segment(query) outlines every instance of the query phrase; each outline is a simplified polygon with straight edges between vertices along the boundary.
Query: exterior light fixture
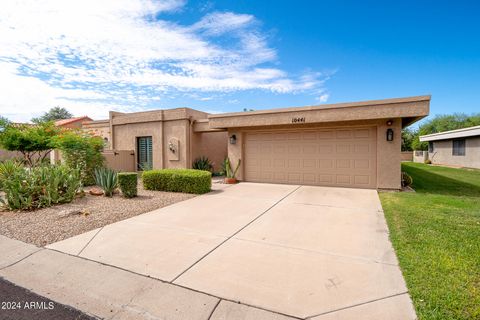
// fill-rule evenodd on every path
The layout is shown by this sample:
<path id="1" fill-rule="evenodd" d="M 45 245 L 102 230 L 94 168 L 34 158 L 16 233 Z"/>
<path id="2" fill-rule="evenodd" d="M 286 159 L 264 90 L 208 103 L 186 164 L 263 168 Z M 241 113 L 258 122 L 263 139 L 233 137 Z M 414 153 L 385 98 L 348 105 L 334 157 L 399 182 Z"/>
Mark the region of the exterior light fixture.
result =
<path id="1" fill-rule="evenodd" d="M 385 123 L 389 126 L 391 126 L 393 124 L 393 120 L 389 120 Z"/>
<path id="2" fill-rule="evenodd" d="M 393 141 L 394 137 L 394 134 L 393 129 L 389 128 L 388 130 L 387 128 L 386 135 L 386 140 L 389 141 Z"/>
<path id="3" fill-rule="evenodd" d="M 230 139 L 230 144 L 236 144 L 237 139 L 235 134 L 234 134 L 230 136 L 229 141 Z"/>

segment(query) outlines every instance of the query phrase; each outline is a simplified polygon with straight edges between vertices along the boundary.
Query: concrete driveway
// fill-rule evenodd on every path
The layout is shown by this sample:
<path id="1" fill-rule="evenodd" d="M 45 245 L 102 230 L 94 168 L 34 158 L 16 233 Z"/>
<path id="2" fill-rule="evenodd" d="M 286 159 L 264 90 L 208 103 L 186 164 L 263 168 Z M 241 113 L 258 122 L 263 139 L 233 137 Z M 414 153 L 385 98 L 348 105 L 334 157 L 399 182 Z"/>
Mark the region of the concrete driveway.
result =
<path id="1" fill-rule="evenodd" d="M 415 315 L 391 244 L 378 195 L 373 190 L 246 183 L 231 186 L 216 184 L 216 191 L 92 231 L 48 246 L 49 248 L 158 279 L 223 299 L 298 318 L 337 319 L 414 319 Z"/>

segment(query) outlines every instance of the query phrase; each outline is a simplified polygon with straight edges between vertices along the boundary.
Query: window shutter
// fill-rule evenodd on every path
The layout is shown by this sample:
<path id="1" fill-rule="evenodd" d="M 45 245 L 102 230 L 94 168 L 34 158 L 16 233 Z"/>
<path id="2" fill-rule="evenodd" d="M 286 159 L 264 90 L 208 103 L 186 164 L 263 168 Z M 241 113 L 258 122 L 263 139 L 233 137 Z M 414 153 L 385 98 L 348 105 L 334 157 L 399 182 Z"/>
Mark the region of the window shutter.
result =
<path id="1" fill-rule="evenodd" d="M 142 170 L 151 169 L 153 168 L 153 154 L 152 141 L 152 137 L 138 137 L 137 139 L 138 157 L 138 170 Z"/>

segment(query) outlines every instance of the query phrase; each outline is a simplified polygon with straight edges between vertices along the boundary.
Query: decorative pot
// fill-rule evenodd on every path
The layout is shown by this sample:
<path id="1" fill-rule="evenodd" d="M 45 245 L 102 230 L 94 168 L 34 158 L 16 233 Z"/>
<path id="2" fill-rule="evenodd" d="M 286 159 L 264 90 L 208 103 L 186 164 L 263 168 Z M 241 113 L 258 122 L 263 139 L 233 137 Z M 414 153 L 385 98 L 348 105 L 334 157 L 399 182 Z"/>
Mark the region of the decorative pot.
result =
<path id="1" fill-rule="evenodd" d="M 237 179 L 235 178 L 225 178 L 224 181 L 226 184 L 235 184 L 237 183 Z"/>

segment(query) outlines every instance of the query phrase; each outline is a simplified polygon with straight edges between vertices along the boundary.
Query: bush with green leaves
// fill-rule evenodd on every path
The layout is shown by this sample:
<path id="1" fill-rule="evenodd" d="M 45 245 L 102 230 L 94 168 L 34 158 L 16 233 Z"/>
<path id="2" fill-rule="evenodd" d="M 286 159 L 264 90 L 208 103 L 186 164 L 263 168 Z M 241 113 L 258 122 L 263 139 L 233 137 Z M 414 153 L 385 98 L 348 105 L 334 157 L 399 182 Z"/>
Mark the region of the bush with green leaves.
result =
<path id="1" fill-rule="evenodd" d="M 137 196 L 138 191 L 137 190 L 137 184 L 138 174 L 135 172 L 120 172 L 122 173 L 118 173 L 118 184 L 122 193 L 124 197 L 128 198 L 132 198 Z"/>
<path id="2" fill-rule="evenodd" d="M 58 133 L 59 129 L 51 122 L 40 123 L 35 125 L 25 124 L 20 124 L 12 123 L 3 118 L 0 121 L 0 148 L 10 151 L 16 151 L 22 154 L 25 162 L 28 166 L 33 167 L 41 164 L 47 157 L 50 149 L 54 148 L 53 139 Z"/>
<path id="3" fill-rule="evenodd" d="M 104 146 L 104 142 L 102 138 L 80 130 L 75 130 L 69 129 L 62 132 L 53 138 L 54 146 L 63 152 L 61 153 L 66 165 L 72 168 L 78 169 L 80 172 L 83 184 L 87 186 L 95 184 L 95 179 L 94 175 L 95 169 L 103 167 L 104 159 L 102 152 Z"/>
<path id="4" fill-rule="evenodd" d="M 118 184 L 118 176 L 117 172 L 111 169 L 101 167 L 103 168 L 96 168 L 94 173 L 95 177 L 95 181 L 98 186 L 104 191 L 104 195 L 108 197 L 112 197 L 113 195 L 114 190 L 117 188 Z"/>
<path id="5" fill-rule="evenodd" d="M 73 201 L 76 195 L 81 189 L 81 183 L 79 171 L 62 165 L 58 166 L 47 166 L 27 168 L 20 166 L 15 166 L 13 172 L 10 172 L 10 177 L 2 182 L 3 191 L 5 192 L 5 199 L 0 200 L 9 210 L 29 210 L 52 206 L 56 204 L 67 203 Z"/>
<path id="6" fill-rule="evenodd" d="M 213 169 L 213 165 L 211 161 L 210 161 L 208 157 L 203 156 L 194 160 L 192 167 L 194 169 L 200 170 L 209 171 L 211 172 Z"/>
<path id="7" fill-rule="evenodd" d="M 211 172 L 193 169 L 162 169 L 158 170 L 144 171 L 142 175 L 143 186 L 147 190 L 152 190 L 191 193 L 196 194 L 201 194 L 209 192 L 211 189 Z"/>

